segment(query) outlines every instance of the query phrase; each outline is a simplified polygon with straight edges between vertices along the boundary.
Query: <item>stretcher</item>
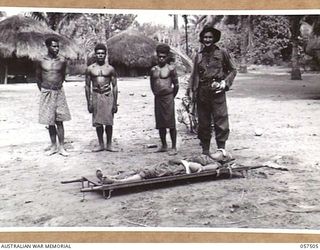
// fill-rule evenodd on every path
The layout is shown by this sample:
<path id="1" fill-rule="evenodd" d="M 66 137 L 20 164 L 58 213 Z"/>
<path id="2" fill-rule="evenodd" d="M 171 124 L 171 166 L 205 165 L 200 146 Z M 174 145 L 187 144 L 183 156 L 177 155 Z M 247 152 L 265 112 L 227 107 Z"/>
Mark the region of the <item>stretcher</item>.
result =
<path id="1" fill-rule="evenodd" d="M 131 191 L 139 189 L 143 189 L 144 190 L 149 189 L 153 189 L 166 186 L 170 186 L 182 184 L 187 184 L 192 182 L 203 181 L 207 181 L 220 179 L 233 178 L 239 178 L 244 177 L 245 172 L 250 168 L 247 167 L 225 167 L 214 170 L 187 174 L 185 174 L 153 178 L 136 181 L 107 184 L 102 183 L 98 178 L 94 177 L 82 177 L 79 179 L 67 181 L 63 181 L 60 183 L 64 184 L 76 182 L 81 182 L 81 187 L 80 191 L 85 192 L 100 191 L 105 199 L 110 199 L 114 191 Z"/>

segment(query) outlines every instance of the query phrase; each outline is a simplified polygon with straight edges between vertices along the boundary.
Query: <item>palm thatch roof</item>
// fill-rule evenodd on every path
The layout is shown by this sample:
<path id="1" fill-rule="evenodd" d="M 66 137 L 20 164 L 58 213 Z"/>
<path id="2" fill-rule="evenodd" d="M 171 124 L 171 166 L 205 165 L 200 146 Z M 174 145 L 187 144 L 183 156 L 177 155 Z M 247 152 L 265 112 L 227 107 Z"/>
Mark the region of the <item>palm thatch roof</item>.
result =
<path id="1" fill-rule="evenodd" d="M 129 68 L 150 68 L 154 65 L 155 61 L 155 51 L 157 42 L 151 39 L 136 31 L 130 30 L 126 30 L 108 39 L 107 43 L 108 47 L 108 51 L 109 63 L 113 65 L 123 65 Z"/>
<path id="2" fill-rule="evenodd" d="M 79 50 L 76 44 L 69 39 L 52 30 L 47 26 L 43 23 L 33 19 L 32 18 L 19 15 L 15 15 L 5 19 L 0 22 L 0 57 L 4 58 L 8 58 L 16 56 L 18 58 L 23 57 L 27 57 L 33 60 L 42 58 L 47 52 L 45 44 L 45 40 L 50 36 L 57 37 L 60 41 L 60 54 L 67 58 L 73 59 L 78 57 Z"/>

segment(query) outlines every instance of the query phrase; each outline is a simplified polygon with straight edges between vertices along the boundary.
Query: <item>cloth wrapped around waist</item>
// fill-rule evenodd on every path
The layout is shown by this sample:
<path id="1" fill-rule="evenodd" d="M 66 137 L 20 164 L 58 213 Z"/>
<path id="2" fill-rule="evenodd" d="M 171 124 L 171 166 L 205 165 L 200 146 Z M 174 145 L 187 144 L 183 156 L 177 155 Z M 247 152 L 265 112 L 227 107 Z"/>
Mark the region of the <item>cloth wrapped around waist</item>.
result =
<path id="1" fill-rule="evenodd" d="M 94 87 L 92 90 L 93 92 L 101 94 L 109 95 L 111 91 L 111 87 L 112 86 L 108 85 L 107 86 L 102 88 L 98 87 Z"/>
<path id="2" fill-rule="evenodd" d="M 47 85 L 49 86 L 41 86 L 41 89 L 50 90 L 61 90 L 62 89 L 62 85 L 60 86 L 51 86 Z"/>

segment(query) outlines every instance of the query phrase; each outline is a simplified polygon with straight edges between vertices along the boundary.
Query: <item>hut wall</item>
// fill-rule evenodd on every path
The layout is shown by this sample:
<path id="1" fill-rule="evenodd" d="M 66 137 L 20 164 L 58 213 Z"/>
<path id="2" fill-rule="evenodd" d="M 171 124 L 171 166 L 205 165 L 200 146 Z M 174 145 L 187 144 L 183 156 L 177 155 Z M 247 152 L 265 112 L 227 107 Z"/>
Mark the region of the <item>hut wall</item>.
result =
<path id="1" fill-rule="evenodd" d="M 133 77 L 149 75 L 150 73 L 151 68 L 145 68 L 139 67 L 131 68 L 124 65 L 113 65 L 116 71 L 118 76 L 123 77 Z"/>
<path id="2" fill-rule="evenodd" d="M 30 59 L 24 58 L 11 58 L 7 60 L 8 64 L 8 83 L 20 83 L 35 82 L 35 62 L 31 61 Z"/>
<path id="3" fill-rule="evenodd" d="M 0 84 L 4 84 L 5 82 L 5 70 L 6 72 L 5 65 L 5 61 L 1 59 L 0 60 Z"/>

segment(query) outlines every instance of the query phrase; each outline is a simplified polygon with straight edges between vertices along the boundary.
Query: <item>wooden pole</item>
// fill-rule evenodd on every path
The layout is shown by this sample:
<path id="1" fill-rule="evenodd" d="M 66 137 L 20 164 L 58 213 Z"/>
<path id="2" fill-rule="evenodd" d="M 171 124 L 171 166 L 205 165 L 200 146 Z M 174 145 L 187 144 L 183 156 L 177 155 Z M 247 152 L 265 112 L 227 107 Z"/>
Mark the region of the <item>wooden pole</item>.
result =
<path id="1" fill-rule="evenodd" d="M 4 84 L 7 84 L 8 72 L 8 66 L 5 62 L 4 71 Z"/>

